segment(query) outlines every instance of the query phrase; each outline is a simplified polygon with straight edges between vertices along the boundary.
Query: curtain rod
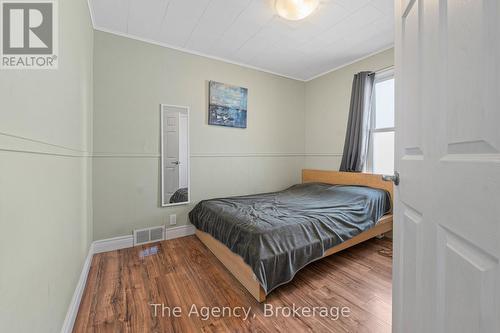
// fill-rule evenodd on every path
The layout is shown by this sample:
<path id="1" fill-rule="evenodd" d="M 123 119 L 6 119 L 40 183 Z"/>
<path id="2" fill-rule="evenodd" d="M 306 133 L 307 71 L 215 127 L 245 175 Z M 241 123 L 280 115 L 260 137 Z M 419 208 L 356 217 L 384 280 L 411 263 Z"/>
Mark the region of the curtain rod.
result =
<path id="1" fill-rule="evenodd" d="M 386 71 L 394 69 L 394 65 L 390 65 L 392 66 L 385 67 L 372 72 L 370 75 L 378 74 Z"/>

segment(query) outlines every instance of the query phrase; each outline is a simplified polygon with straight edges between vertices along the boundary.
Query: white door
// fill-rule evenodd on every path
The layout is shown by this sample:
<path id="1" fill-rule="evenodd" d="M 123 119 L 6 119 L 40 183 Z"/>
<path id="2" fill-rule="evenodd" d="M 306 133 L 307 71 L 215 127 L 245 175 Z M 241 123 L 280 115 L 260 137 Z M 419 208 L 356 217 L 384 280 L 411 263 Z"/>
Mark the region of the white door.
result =
<path id="1" fill-rule="evenodd" d="M 163 139 L 164 141 L 163 145 L 164 153 L 163 151 L 164 161 L 164 198 L 168 204 L 169 199 L 179 188 L 179 167 L 180 163 L 179 152 L 179 112 L 166 112 L 163 124 L 164 127 L 163 131 L 164 135 Z"/>
<path id="2" fill-rule="evenodd" d="M 499 40 L 500 1 L 494 0 L 396 0 L 396 169 L 400 174 L 400 184 L 396 189 L 394 260 L 394 275 L 393 332 L 500 332 L 500 272 L 499 268 L 500 248 L 500 65 Z"/>
<path id="3" fill-rule="evenodd" d="M 180 163 L 179 166 L 179 188 L 188 188 L 188 125 L 189 127 L 188 120 L 188 114 L 180 114 L 179 117 L 179 159 Z"/>

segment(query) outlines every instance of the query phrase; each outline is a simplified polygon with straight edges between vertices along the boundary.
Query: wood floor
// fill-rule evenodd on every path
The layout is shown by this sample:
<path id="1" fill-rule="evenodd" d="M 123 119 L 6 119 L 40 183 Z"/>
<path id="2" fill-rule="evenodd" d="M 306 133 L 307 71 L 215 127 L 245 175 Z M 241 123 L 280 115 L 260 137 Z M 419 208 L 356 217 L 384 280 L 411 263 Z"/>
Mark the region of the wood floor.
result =
<path id="1" fill-rule="evenodd" d="M 86 287 L 73 332 L 290 332 L 391 332 L 391 241 L 387 239 L 373 239 L 311 264 L 299 272 L 292 282 L 278 288 L 269 295 L 266 303 L 272 305 L 274 315 L 279 307 L 319 307 L 336 308 L 349 307 L 350 315 L 334 320 L 330 317 L 318 316 L 285 317 L 289 313 L 265 318 L 264 304 L 259 304 L 235 279 L 196 237 L 191 236 L 144 246 L 94 255 Z M 250 315 L 246 321 L 227 312 L 223 317 L 211 316 L 205 321 L 202 315 L 203 307 L 250 307 Z M 178 305 L 183 314 L 179 317 L 168 316 L 168 308 L 172 309 Z M 164 318 L 159 307 L 158 316 L 154 317 L 153 303 L 164 305 L 166 310 Z M 194 312 L 188 316 L 193 304 L 199 315 Z"/>

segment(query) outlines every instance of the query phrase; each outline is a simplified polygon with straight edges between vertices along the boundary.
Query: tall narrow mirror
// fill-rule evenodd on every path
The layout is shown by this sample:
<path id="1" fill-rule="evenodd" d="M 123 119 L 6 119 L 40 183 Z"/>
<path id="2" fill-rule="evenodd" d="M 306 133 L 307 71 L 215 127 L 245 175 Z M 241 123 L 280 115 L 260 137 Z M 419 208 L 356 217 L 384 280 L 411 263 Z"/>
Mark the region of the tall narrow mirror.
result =
<path id="1" fill-rule="evenodd" d="M 189 107 L 161 104 L 161 186 L 162 206 L 167 206 L 184 204 L 189 203 L 190 198 L 189 179 L 190 172 L 189 159 Z"/>

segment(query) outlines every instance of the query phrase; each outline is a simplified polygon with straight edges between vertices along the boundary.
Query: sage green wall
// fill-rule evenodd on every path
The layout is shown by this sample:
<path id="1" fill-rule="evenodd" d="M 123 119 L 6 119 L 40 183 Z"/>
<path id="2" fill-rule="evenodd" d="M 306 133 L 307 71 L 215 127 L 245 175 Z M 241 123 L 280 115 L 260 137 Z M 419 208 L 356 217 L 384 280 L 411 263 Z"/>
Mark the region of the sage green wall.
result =
<path id="1" fill-rule="evenodd" d="M 93 34 L 86 0 L 59 1 L 60 42 L 59 70 L 0 70 L 0 302 L 0 332 L 44 332 L 51 333 L 60 331 L 86 257 L 91 239 L 90 165 L 88 155 L 91 145 L 92 73 L 92 60 Z"/>
<path id="2" fill-rule="evenodd" d="M 305 118 L 305 145 L 306 155 L 305 168 L 338 170 L 341 160 L 346 132 L 349 109 L 353 75 L 361 71 L 374 71 L 394 65 L 394 49 L 389 49 L 360 61 L 332 72 L 306 83 L 305 103 L 306 107 Z"/>
<path id="3" fill-rule="evenodd" d="M 187 214 L 193 205 L 170 208 L 159 208 L 159 144 L 160 138 L 159 103 L 190 106 L 191 190 L 193 201 L 221 196 L 256 193 L 281 189 L 300 181 L 300 171 L 304 162 L 304 113 L 305 87 L 304 83 L 142 42 L 96 31 L 94 57 L 94 89 L 95 95 L 94 122 L 93 196 L 94 240 L 130 234 L 133 229 L 164 224 L 170 213 L 178 213 L 178 226 L 187 223 Z M 207 125 L 207 92 L 209 79 L 249 88 L 248 113 L 248 129 L 238 129 Z"/>

